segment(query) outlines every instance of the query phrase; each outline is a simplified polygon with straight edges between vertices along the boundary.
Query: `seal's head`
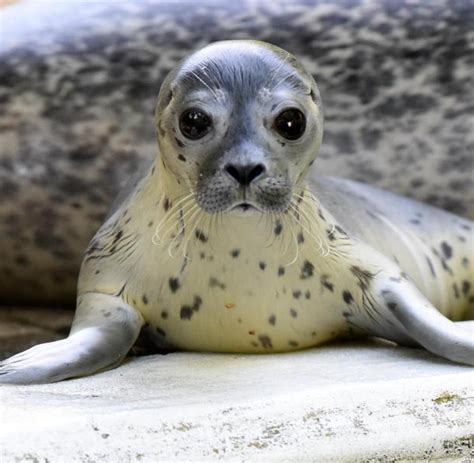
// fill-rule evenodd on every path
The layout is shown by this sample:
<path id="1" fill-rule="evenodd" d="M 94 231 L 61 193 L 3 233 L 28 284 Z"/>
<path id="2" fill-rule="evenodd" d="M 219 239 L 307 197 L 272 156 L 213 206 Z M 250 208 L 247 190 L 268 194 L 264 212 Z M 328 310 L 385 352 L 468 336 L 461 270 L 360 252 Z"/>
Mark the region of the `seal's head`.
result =
<path id="1" fill-rule="evenodd" d="M 156 114 L 158 137 L 163 163 L 176 177 L 181 179 L 195 192 L 196 201 L 202 209 L 209 213 L 239 211 L 282 212 L 288 208 L 293 194 L 301 184 L 320 147 L 323 127 L 322 107 L 318 89 L 314 80 L 292 55 L 281 49 L 262 42 L 242 40 L 219 42 L 209 45 L 190 56 L 168 75 L 161 88 Z"/>

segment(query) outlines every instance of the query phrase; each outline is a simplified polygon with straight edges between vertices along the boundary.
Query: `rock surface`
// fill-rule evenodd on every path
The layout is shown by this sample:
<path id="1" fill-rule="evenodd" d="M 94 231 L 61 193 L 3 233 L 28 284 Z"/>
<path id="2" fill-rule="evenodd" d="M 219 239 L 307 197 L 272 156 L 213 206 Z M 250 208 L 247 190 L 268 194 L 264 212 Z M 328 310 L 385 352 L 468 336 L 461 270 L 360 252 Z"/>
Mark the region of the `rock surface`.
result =
<path id="1" fill-rule="evenodd" d="M 333 345 L 296 353 L 259 356 L 177 353 L 136 358 L 117 369 L 89 377 L 49 385 L 0 387 L 0 460 L 6 463 L 12 461 L 180 461 L 184 460 L 277 461 L 389 461 L 409 459 L 439 459 L 469 461 L 473 457 L 473 397 L 474 374 L 472 369 L 438 360 L 425 351 L 395 347 L 386 343 L 366 343 Z"/>

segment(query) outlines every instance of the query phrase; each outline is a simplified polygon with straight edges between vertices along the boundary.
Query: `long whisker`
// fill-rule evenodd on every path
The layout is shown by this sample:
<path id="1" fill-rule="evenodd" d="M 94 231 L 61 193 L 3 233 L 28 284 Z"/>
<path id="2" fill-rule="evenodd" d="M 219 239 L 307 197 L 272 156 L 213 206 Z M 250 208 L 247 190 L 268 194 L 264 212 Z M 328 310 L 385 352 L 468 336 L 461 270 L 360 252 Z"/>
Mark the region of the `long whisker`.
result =
<path id="1" fill-rule="evenodd" d="M 183 217 L 183 213 L 187 215 L 189 211 L 194 209 L 199 206 L 194 201 L 190 200 L 189 201 L 181 205 L 182 206 L 179 210 L 175 211 L 178 214 L 170 214 L 156 226 L 155 232 L 152 238 L 153 244 L 157 245 L 161 245 L 165 239 L 168 233 L 175 227 L 177 222 Z M 168 224 L 171 219 L 175 219 L 173 225 L 165 230 L 166 231 L 161 235 L 161 230 Z"/>
<path id="2" fill-rule="evenodd" d="M 177 234 L 176 232 L 176 234 L 170 242 L 168 246 L 168 255 L 172 258 L 174 258 L 174 256 L 171 252 L 171 250 L 176 239 L 184 233 L 184 237 L 186 233 L 186 224 L 183 219 L 183 224 L 181 228 Z M 197 215 L 201 212 L 200 208 L 198 206 L 198 210 L 194 209 L 193 210 L 192 214 L 188 217 L 187 222 L 190 223 L 194 218 Z M 178 246 L 176 247 L 179 247 L 179 243 Z"/>
<path id="3" fill-rule="evenodd" d="M 293 238 L 293 240 L 290 239 L 290 243 L 294 243 L 295 249 L 295 254 L 293 259 L 285 265 L 285 267 L 289 266 L 293 264 L 297 261 L 299 254 L 299 250 L 298 241 L 295 233 L 293 229 L 293 225 L 291 220 L 290 219 L 287 215 L 284 216 L 286 222 L 287 222 Z M 285 248 L 284 255 L 287 251 L 289 246 Z"/>
<path id="4" fill-rule="evenodd" d="M 195 193 L 196 192 L 191 191 L 191 192 L 183 197 L 179 200 L 175 202 L 172 202 L 172 207 L 167 211 L 166 212 L 164 216 L 158 224 L 156 228 L 158 229 L 162 224 L 164 222 L 172 215 L 176 212 L 180 205 L 187 200 L 191 200 L 194 199 Z"/>
<path id="5" fill-rule="evenodd" d="M 295 205 L 291 203 L 290 202 L 290 207 L 289 209 L 295 219 L 308 235 L 314 239 L 314 240 L 317 244 L 322 255 L 323 255 L 323 249 L 324 249 L 322 241 L 320 237 L 313 233 L 310 229 L 303 225 L 303 223 L 298 219 L 294 213 L 295 211 L 296 213 Z M 304 211 L 299 211 L 302 212 Z M 304 212 L 303 215 L 305 214 Z"/>
<path id="6" fill-rule="evenodd" d="M 219 95 L 212 89 L 210 85 L 201 78 L 196 72 L 192 71 L 191 70 L 191 74 L 199 80 L 210 92 L 216 100 L 219 100 Z"/>
<path id="7" fill-rule="evenodd" d="M 165 231 L 163 235 L 163 239 L 167 236 L 169 232 L 171 232 L 174 228 L 178 227 L 178 231 L 176 233 L 175 237 L 176 237 L 182 234 L 186 226 L 185 220 L 183 220 L 187 217 L 191 216 L 195 210 L 199 209 L 199 206 L 196 204 L 192 204 L 187 210 L 181 209 L 179 214 L 178 221 L 178 222 L 172 225 Z"/>

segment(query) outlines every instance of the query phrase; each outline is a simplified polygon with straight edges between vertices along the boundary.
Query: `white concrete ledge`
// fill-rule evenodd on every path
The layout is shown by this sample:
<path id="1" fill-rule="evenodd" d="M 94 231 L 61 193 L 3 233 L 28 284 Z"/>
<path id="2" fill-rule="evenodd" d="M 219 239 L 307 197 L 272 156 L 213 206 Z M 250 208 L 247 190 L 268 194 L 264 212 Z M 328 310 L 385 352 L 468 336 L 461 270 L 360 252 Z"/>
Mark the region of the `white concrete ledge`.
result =
<path id="1" fill-rule="evenodd" d="M 68 461 L 109 461 L 113 462 L 181 460 L 288 461 L 390 461 L 404 459 L 459 459 L 466 462 L 473 453 L 473 413 L 474 369 L 444 362 L 423 351 L 368 343 L 329 346 L 297 353 L 264 356 L 182 353 L 138 358 L 115 370 L 86 378 L 49 385 L 0 387 L 0 461 Z"/>

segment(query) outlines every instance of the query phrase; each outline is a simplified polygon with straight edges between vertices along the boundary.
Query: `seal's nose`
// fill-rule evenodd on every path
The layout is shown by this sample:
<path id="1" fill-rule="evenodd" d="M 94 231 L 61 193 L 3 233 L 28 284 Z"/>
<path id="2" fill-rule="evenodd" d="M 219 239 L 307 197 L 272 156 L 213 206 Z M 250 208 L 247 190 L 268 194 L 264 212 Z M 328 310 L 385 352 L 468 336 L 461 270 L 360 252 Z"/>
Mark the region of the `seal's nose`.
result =
<path id="1" fill-rule="evenodd" d="M 224 170 L 240 184 L 245 186 L 250 184 L 253 180 L 262 175 L 266 170 L 264 164 L 251 164 L 243 165 L 227 164 Z"/>

